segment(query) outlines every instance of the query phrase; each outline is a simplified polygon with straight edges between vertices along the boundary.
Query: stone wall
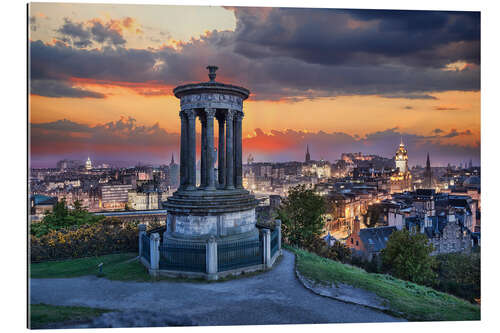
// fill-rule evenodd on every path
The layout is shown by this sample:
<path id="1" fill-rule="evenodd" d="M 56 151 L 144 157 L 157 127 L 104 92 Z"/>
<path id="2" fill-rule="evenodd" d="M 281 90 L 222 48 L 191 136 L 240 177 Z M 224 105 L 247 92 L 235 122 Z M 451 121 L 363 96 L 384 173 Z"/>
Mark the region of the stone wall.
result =
<path id="1" fill-rule="evenodd" d="M 251 209 L 243 211 L 228 213 L 217 215 L 198 216 L 194 215 L 177 215 L 169 214 L 167 218 L 167 230 L 177 236 L 190 237 L 200 237 L 214 235 L 212 236 L 222 237 L 246 233 L 255 229 L 256 219 L 255 209 Z"/>

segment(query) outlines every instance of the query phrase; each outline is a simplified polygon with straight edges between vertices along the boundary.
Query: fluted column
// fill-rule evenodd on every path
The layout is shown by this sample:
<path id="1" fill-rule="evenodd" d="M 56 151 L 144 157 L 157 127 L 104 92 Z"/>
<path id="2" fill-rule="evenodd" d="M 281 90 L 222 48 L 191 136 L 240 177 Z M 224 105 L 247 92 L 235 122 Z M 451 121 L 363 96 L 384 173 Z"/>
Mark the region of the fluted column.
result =
<path id="1" fill-rule="evenodd" d="M 228 109 L 226 113 L 226 179 L 225 177 L 226 183 L 226 189 L 234 189 L 234 165 L 233 142 L 233 110 Z"/>
<path id="2" fill-rule="evenodd" d="M 206 121 L 204 115 L 200 115 L 201 129 L 201 147 L 200 152 L 201 150 L 200 157 L 200 187 L 203 188 L 205 187 L 207 183 L 206 178 L 206 169 L 207 171 L 206 162 L 207 162 L 206 157 L 207 138 L 206 133 Z"/>
<path id="3" fill-rule="evenodd" d="M 187 160 L 188 180 L 186 189 L 190 190 L 194 190 L 196 185 L 196 135 L 195 131 L 196 125 L 195 120 L 196 122 L 196 115 L 195 110 L 191 109 L 186 111 L 187 120 L 188 126 L 188 139 Z"/>
<path id="4" fill-rule="evenodd" d="M 185 113 L 180 110 L 179 115 L 181 119 L 181 129 L 180 152 L 180 171 L 179 169 L 180 175 L 180 188 L 183 189 L 185 188 L 187 181 L 187 166 L 188 164 L 186 160 L 187 155 L 186 153 L 188 145 L 187 121 Z"/>
<path id="5" fill-rule="evenodd" d="M 234 149 L 235 171 L 235 187 L 241 189 L 243 188 L 242 183 L 242 124 L 243 112 L 238 112 L 235 114 L 234 127 L 234 139 L 235 145 Z"/>
<path id="6" fill-rule="evenodd" d="M 218 181 L 220 186 L 225 186 L 225 127 L 225 120 L 224 116 L 219 116 L 221 117 L 218 117 L 219 128 L 218 143 Z"/>
<path id="7" fill-rule="evenodd" d="M 214 118 L 216 109 L 212 108 L 205 108 L 205 122 L 206 126 L 205 137 L 206 148 L 205 155 L 205 162 L 206 170 L 205 168 L 206 184 L 206 190 L 215 190 L 214 159 Z"/>

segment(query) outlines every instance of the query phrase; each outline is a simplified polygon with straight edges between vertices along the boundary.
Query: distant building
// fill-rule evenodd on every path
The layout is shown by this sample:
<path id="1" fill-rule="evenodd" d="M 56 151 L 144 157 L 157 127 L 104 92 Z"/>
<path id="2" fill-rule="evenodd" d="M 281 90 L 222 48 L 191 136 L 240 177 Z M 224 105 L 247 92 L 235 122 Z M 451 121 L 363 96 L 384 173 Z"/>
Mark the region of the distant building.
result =
<path id="1" fill-rule="evenodd" d="M 374 256 L 379 255 L 382 250 L 386 247 L 389 237 L 393 232 L 397 230 L 395 226 L 390 226 L 371 228 L 360 229 L 360 222 L 358 217 L 356 216 L 353 226 L 353 230 L 347 239 L 346 245 L 352 249 L 355 255 L 363 257 L 368 260 L 372 260 Z"/>
<path id="2" fill-rule="evenodd" d="M 115 185 L 103 185 L 101 188 L 101 207 L 105 210 L 121 210 L 125 209 L 125 206 L 128 202 L 128 190 L 132 189 L 132 185 L 128 184 L 117 184 Z"/>
<path id="3" fill-rule="evenodd" d="M 88 157 L 87 161 L 85 163 L 85 169 L 88 171 L 92 169 L 92 163 L 90 159 L 90 157 Z"/>
<path id="4" fill-rule="evenodd" d="M 32 221 L 39 221 L 45 216 L 47 212 L 52 212 L 55 206 L 58 201 L 58 198 L 39 194 L 35 194 L 30 196 L 30 213 Z"/>
<path id="5" fill-rule="evenodd" d="M 408 153 L 402 140 L 401 138 L 401 142 L 395 155 L 395 164 L 397 169 L 399 169 L 399 172 L 403 174 L 407 172 L 408 172 Z"/>
<path id="6" fill-rule="evenodd" d="M 433 186 L 432 172 L 431 167 L 429 153 L 427 153 L 427 157 L 425 170 L 423 176 L 423 187 L 427 189 L 431 189 Z"/>
<path id="7" fill-rule="evenodd" d="M 411 189 L 411 179 L 412 177 L 408 167 L 408 152 L 401 138 L 401 142 L 397 150 L 394 158 L 395 160 L 396 172 L 390 177 L 391 183 L 391 192 L 399 192 Z"/>
<path id="8" fill-rule="evenodd" d="M 311 161 L 309 149 L 308 144 L 306 148 L 305 163 L 309 163 Z"/>

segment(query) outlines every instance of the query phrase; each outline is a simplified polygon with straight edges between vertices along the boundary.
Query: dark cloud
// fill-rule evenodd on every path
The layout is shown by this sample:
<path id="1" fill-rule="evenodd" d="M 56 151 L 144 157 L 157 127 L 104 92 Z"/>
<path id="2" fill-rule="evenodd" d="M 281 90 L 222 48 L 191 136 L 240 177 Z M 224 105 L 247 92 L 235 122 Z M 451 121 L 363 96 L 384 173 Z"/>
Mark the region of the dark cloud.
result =
<path id="1" fill-rule="evenodd" d="M 433 130 L 433 133 L 438 134 L 443 133 L 443 130 L 439 128 L 437 128 Z"/>
<path id="2" fill-rule="evenodd" d="M 453 107 L 437 106 L 433 108 L 434 110 L 441 111 L 448 111 L 459 110 L 459 108 Z"/>
<path id="3" fill-rule="evenodd" d="M 467 136 L 468 135 L 472 135 L 472 132 L 469 130 L 468 129 L 464 131 L 460 132 L 455 129 L 452 129 L 448 134 L 441 136 L 444 138 L 451 138 L 459 136 L 463 136 L 463 135 Z"/>
<path id="4" fill-rule="evenodd" d="M 29 22 L 30 30 L 32 31 L 36 31 L 38 27 L 37 24 L 37 20 L 35 16 L 30 16 L 29 18 Z"/>
<path id="5" fill-rule="evenodd" d="M 397 99 L 424 100 L 437 100 L 438 98 L 434 96 L 425 94 L 390 94 L 392 95 L 386 94 L 388 95 L 381 95 L 380 97 L 393 99 Z"/>
<path id="6" fill-rule="evenodd" d="M 413 110 L 414 109 L 413 106 L 404 106 L 404 109 L 407 110 Z"/>
<path id="7" fill-rule="evenodd" d="M 61 36 L 63 41 L 71 41 L 73 46 L 80 48 L 86 48 L 90 46 L 95 42 L 113 46 L 123 46 L 126 42 L 122 35 L 121 29 L 119 26 L 119 21 L 113 20 L 107 22 L 103 22 L 97 19 L 86 21 L 88 22 L 73 22 L 70 18 L 65 18 L 64 23 L 60 28 L 56 30 Z M 124 26 L 130 26 L 132 18 L 125 18 L 123 22 Z"/>
<path id="8" fill-rule="evenodd" d="M 125 42 L 116 23 L 91 20 L 85 26 L 93 42 L 102 42 L 115 47 L 90 50 L 85 48 L 87 39 L 77 24 L 68 20 L 59 30 L 67 32 L 64 36 L 73 40 L 72 46 L 46 45 L 39 41 L 31 42 L 32 72 L 33 77 L 66 80 L 71 77 L 132 83 L 151 82 L 169 87 L 192 81 L 207 80 L 204 68 L 208 63 L 220 66 L 219 79 L 250 88 L 254 100 L 298 100 L 351 95 L 376 95 L 386 98 L 421 99 L 436 99 L 431 93 L 451 90 L 476 91 L 480 89 L 480 66 L 470 66 L 463 70 L 443 70 L 444 66 L 457 60 L 479 65 L 479 13 L 397 11 L 354 11 L 315 9 L 254 8 L 234 8 L 237 25 L 235 31 L 213 31 L 184 43 L 177 49 L 170 47 L 141 50 L 122 48 Z M 145 95 L 169 94 L 169 89 L 141 92 Z M 155 66 L 160 61 L 164 66 Z"/>
<path id="9" fill-rule="evenodd" d="M 106 96 L 100 93 L 83 89 L 77 87 L 73 87 L 68 83 L 64 81 L 44 79 L 32 79 L 30 82 L 30 90 L 31 94 L 49 97 L 57 97 L 84 98 L 105 98 Z"/>
<path id="10" fill-rule="evenodd" d="M 100 43 L 108 42 L 113 45 L 122 45 L 126 43 L 125 39 L 123 37 L 119 31 L 112 29 L 110 24 L 104 24 L 100 21 L 94 20 L 92 23 L 91 32 L 95 40 Z"/>

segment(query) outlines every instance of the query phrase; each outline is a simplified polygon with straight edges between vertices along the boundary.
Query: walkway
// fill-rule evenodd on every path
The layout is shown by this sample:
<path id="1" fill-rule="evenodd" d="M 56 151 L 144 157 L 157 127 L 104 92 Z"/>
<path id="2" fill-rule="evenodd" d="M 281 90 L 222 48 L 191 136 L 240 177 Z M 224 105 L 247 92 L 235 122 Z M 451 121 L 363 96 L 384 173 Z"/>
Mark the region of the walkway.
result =
<path id="1" fill-rule="evenodd" d="M 56 279 L 31 279 L 31 304 L 43 303 L 57 305 L 76 305 L 121 310 L 121 313 L 109 313 L 94 322 L 90 326 L 105 327 L 187 325 L 247 325 L 270 324 L 299 324 L 361 322 L 382 322 L 403 320 L 360 306 L 345 303 L 316 295 L 304 288 L 296 278 L 294 272 L 294 254 L 285 251 L 282 260 L 273 270 L 251 277 L 216 283 L 194 283 L 161 281 L 154 283 L 111 281 L 103 278 L 91 277 Z"/>

